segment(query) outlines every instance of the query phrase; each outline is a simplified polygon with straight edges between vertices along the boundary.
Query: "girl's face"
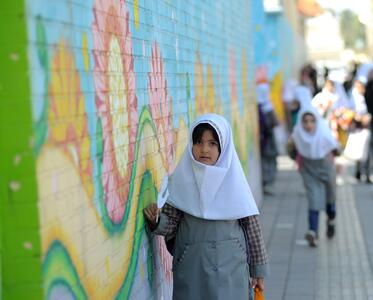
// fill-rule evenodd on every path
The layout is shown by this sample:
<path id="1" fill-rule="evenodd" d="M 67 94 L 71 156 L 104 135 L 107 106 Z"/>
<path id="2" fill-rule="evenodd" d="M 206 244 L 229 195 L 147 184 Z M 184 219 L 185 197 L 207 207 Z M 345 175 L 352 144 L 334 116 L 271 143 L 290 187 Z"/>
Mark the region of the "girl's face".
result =
<path id="1" fill-rule="evenodd" d="M 330 93 L 334 93 L 335 91 L 335 87 L 332 81 L 327 81 L 325 84 L 325 86 L 326 90 L 330 92 Z"/>
<path id="2" fill-rule="evenodd" d="M 302 126 L 305 131 L 309 133 L 313 133 L 315 130 L 316 124 L 316 120 L 314 115 L 310 114 L 304 114 L 302 118 Z"/>
<path id="3" fill-rule="evenodd" d="M 196 141 L 193 145 L 192 150 L 193 155 L 196 161 L 208 165 L 215 165 L 218 159 L 220 154 L 219 149 L 219 144 L 214 137 L 212 131 L 210 130 L 205 130 L 202 134 L 201 139 Z"/>
<path id="4" fill-rule="evenodd" d="M 356 81 L 355 83 L 355 87 L 359 94 L 364 94 L 365 92 L 365 87 L 363 83 L 359 81 Z"/>

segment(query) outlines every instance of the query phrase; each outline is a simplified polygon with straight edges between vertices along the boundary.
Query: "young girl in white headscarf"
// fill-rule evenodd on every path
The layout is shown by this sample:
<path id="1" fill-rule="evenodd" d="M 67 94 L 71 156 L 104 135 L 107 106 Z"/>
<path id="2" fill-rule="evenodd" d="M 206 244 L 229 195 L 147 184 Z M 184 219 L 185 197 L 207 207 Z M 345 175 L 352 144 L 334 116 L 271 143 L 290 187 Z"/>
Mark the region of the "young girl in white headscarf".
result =
<path id="1" fill-rule="evenodd" d="M 290 142 L 295 148 L 298 155 L 299 168 L 306 191 L 309 206 L 308 215 L 309 230 L 306 235 L 306 239 L 311 247 L 316 247 L 318 240 L 318 227 L 319 211 L 326 209 L 327 217 L 327 234 L 328 238 L 332 238 L 335 234 L 336 198 L 336 174 L 334 162 L 334 155 L 340 146 L 332 135 L 331 131 L 325 121 L 321 117 L 314 107 L 308 106 L 300 110 L 298 117 L 297 122 L 293 130 Z"/>
<path id="2" fill-rule="evenodd" d="M 188 145 L 179 163 L 168 182 L 169 197 L 157 221 L 158 209 L 154 203 L 144 209 L 144 214 L 153 233 L 167 236 L 166 240 L 175 237 L 173 253 L 173 299 L 180 300 L 201 299 L 248 299 L 251 278 L 251 286 L 263 290 L 264 286 L 263 278 L 267 272 L 267 256 L 258 219 L 258 210 L 240 163 L 233 142 L 231 127 L 221 115 L 207 114 L 198 118 L 192 126 Z"/>

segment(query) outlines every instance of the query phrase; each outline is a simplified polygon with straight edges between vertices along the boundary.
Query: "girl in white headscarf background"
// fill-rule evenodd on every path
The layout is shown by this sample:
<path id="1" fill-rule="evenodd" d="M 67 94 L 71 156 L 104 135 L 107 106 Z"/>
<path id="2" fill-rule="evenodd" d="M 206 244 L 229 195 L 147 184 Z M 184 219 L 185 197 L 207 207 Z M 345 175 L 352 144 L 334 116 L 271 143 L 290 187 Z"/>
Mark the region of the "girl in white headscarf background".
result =
<path id="1" fill-rule="evenodd" d="M 334 81 L 327 79 L 322 90 L 322 91 L 315 95 L 315 96 L 312 100 L 312 105 L 317 109 L 319 113 L 323 118 L 328 119 L 333 112 L 337 105 L 338 101 L 339 98 L 337 93 L 336 92 L 336 87 Z"/>
<path id="2" fill-rule="evenodd" d="M 308 224 L 309 230 L 306 234 L 306 238 L 311 247 L 316 247 L 318 240 L 318 229 L 319 211 L 326 210 L 327 216 L 327 234 L 328 238 L 332 238 L 335 233 L 336 199 L 336 172 L 334 162 L 334 157 L 339 147 L 338 143 L 332 135 L 331 131 L 326 122 L 312 106 L 307 106 L 299 112 L 298 118 L 290 139 L 289 144 L 294 147 L 297 153 L 297 160 L 299 164 L 299 170 L 302 177 L 306 192 L 308 203 Z"/>
<path id="3" fill-rule="evenodd" d="M 351 123 L 353 114 L 351 110 L 354 106 L 353 101 L 350 100 L 345 91 L 342 84 L 335 79 L 335 75 L 333 76 L 329 75 L 321 92 L 316 95 L 312 100 L 312 104 L 318 111 L 323 118 L 327 120 L 328 124 L 332 131 L 333 136 L 339 141 L 342 146 L 346 145 L 347 137 L 347 133 L 348 127 Z"/>
<path id="4" fill-rule="evenodd" d="M 161 211 L 159 221 L 157 217 L 159 212 L 156 205 L 152 204 L 144 209 L 144 214 L 153 233 L 164 235 L 167 241 L 174 239 L 173 254 L 173 270 L 174 280 L 173 299 L 248 299 L 251 278 L 251 286 L 263 290 L 264 286 L 263 278 L 267 272 L 267 256 L 258 219 L 258 210 L 240 163 L 235 149 L 230 125 L 221 115 L 207 114 L 198 118 L 192 126 L 188 146 L 168 182 L 169 197 Z"/>

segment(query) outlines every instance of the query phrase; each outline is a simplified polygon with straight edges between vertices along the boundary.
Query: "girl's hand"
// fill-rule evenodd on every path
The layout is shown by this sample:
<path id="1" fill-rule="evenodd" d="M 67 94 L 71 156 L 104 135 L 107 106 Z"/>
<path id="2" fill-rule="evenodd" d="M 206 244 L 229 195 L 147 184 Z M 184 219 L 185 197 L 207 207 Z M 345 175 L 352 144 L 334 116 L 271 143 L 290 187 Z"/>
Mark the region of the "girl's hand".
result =
<path id="1" fill-rule="evenodd" d="M 160 215 L 160 210 L 155 203 L 152 203 L 145 208 L 143 212 L 144 212 L 145 217 L 151 224 L 152 225 L 156 225 L 158 221 L 159 213 Z"/>
<path id="2" fill-rule="evenodd" d="M 252 278 L 251 281 L 251 285 L 253 289 L 257 288 L 261 291 L 264 291 L 264 278 Z"/>

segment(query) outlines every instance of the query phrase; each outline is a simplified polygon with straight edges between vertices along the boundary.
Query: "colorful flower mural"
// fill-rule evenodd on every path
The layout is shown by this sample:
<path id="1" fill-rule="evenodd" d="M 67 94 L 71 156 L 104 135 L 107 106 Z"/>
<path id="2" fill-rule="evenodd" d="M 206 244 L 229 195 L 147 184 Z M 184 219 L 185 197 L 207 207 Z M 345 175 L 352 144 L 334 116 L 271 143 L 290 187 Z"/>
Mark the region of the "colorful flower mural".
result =
<path id="1" fill-rule="evenodd" d="M 124 2 L 113 0 L 96 0 L 93 9 L 94 14 L 93 35 L 95 48 L 94 53 L 95 69 L 94 76 L 97 111 L 102 124 L 103 144 L 102 179 L 105 201 L 108 214 L 113 223 L 120 223 L 124 215 L 128 196 L 130 179 L 134 154 L 137 125 L 137 100 L 135 92 L 136 87 L 132 51 L 131 36 L 129 30 L 129 14 L 126 10 Z"/>
<path id="2" fill-rule="evenodd" d="M 73 55 L 67 46 L 65 41 L 61 41 L 57 46 L 51 61 L 51 71 L 49 89 L 48 87 L 49 100 L 48 123 L 53 125 L 49 127 L 49 141 L 53 144 L 57 145 L 63 149 L 65 153 L 79 170 L 80 175 L 88 197 L 93 196 L 92 169 L 92 165 L 90 157 L 90 139 L 88 135 L 87 120 L 85 109 L 85 104 L 84 95 L 81 90 L 79 73 L 77 71 Z"/>
<path id="3" fill-rule="evenodd" d="M 158 236 L 157 238 L 156 236 L 156 242 L 157 248 L 160 258 L 161 265 L 163 270 L 164 270 L 165 275 L 165 279 L 170 282 L 172 282 L 173 275 L 172 274 L 172 257 L 169 253 L 166 247 L 165 242 L 163 237 Z"/>
<path id="4" fill-rule="evenodd" d="M 223 114 L 222 105 L 221 101 L 219 101 L 217 93 L 215 91 L 215 86 L 213 68 L 211 64 L 206 64 L 206 75 L 204 69 L 204 65 L 201 60 L 200 54 L 198 52 L 196 55 L 196 61 L 194 65 L 194 69 L 195 71 L 194 75 L 195 77 L 194 81 L 195 87 L 195 91 L 196 113 L 199 114 L 212 112 L 219 113 Z"/>
<path id="5" fill-rule="evenodd" d="M 175 156 L 172 120 L 172 111 L 171 107 L 172 99 L 168 96 L 167 83 L 165 76 L 164 64 L 158 44 L 154 42 L 152 49 L 150 71 L 148 75 L 149 81 L 149 104 L 152 117 L 156 125 L 160 151 L 162 156 L 163 164 L 166 170 L 170 171 Z"/>
<path id="6" fill-rule="evenodd" d="M 211 64 L 207 64 L 206 93 L 205 99 L 206 103 L 206 112 L 216 112 L 220 111 L 220 113 L 222 113 L 221 102 L 216 101 L 217 96 L 215 92 L 215 86 L 214 79 L 213 68 Z"/>
<path id="7" fill-rule="evenodd" d="M 228 2 L 207 0 L 200 3 L 194 20 L 188 19 L 189 9 L 181 2 L 170 5 L 170 1 L 149 2 L 116 0 L 72 1 L 26 1 L 29 35 L 32 42 L 29 46 L 30 64 L 37 72 L 31 83 L 35 134 L 37 140 L 36 159 L 37 200 L 39 223 L 38 233 L 41 237 L 41 261 L 45 299 L 172 299 L 172 260 L 161 237 L 154 238 L 146 233 L 142 209 L 155 200 L 163 175 L 170 174 L 184 151 L 189 135 L 188 127 L 197 115 L 207 112 L 217 112 L 226 116 L 232 123 L 238 152 L 253 188 L 260 185 L 258 174 L 257 130 L 254 91 L 253 60 L 250 48 L 252 38 L 249 26 L 242 26 L 249 18 L 249 5 L 246 0 L 233 7 Z M 236 24 L 242 34 L 239 39 L 225 30 L 228 24 Z M 189 27 L 200 30 L 189 33 Z M 234 53 L 243 53 L 240 58 Z"/>
<path id="8" fill-rule="evenodd" d="M 229 83 L 229 92 L 231 107 L 231 117 L 232 127 L 238 154 L 241 159 L 246 161 L 245 151 L 247 151 L 246 143 L 247 139 L 245 123 L 242 123 L 239 104 L 238 101 L 239 97 L 238 93 L 236 67 L 236 61 L 235 52 L 231 49 L 229 52 L 228 73 Z"/>
<path id="9" fill-rule="evenodd" d="M 201 58 L 199 53 L 196 54 L 196 59 L 194 65 L 194 79 L 195 95 L 196 111 L 197 115 L 202 114 L 207 112 L 207 103 L 205 97 L 205 85 L 204 74 L 203 65 L 201 61 Z"/>

